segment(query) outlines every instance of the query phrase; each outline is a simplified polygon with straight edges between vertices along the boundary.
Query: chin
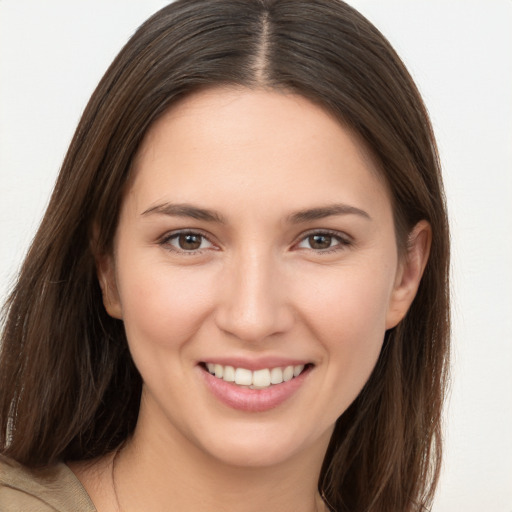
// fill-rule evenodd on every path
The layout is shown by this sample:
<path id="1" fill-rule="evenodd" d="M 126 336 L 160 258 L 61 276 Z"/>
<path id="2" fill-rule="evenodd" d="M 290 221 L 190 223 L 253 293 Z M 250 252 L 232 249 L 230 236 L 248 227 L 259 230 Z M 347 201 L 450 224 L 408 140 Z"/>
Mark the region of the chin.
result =
<path id="1" fill-rule="evenodd" d="M 288 461 L 293 459 L 297 451 L 297 447 L 293 447 L 276 443 L 269 443 L 268 441 L 264 443 L 248 442 L 233 443 L 228 446 L 213 447 L 210 451 L 214 458 L 228 466 L 233 466 L 239 468 L 260 468 L 276 466 L 284 464 Z"/>
<path id="2" fill-rule="evenodd" d="M 331 436 L 333 427 L 322 433 L 291 432 L 281 426 L 272 428 L 255 424 L 236 429 L 238 434 L 233 433 L 234 428 L 228 435 L 213 436 L 207 439 L 199 440 L 202 451 L 217 461 L 226 465 L 241 468 L 255 468 L 274 467 L 294 462 L 298 457 L 308 456 L 314 453 L 318 459 L 318 453 L 324 454 Z"/>

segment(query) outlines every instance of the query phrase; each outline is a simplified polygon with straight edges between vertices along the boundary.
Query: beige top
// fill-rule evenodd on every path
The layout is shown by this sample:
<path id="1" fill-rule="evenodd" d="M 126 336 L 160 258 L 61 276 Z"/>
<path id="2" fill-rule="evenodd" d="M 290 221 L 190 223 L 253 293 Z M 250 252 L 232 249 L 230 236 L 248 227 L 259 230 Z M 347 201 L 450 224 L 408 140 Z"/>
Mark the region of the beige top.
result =
<path id="1" fill-rule="evenodd" d="M 0 512 L 97 512 L 95 507 L 83 486 L 68 466 L 63 463 L 50 467 L 34 470 L 25 467 L 13 460 L 0 455 Z"/>

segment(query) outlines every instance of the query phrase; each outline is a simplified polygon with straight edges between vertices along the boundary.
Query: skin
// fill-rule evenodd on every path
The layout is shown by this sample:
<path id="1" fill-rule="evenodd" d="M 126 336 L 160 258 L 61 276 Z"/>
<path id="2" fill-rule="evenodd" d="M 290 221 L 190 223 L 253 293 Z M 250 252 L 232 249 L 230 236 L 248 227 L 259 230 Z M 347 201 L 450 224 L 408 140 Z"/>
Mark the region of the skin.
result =
<path id="1" fill-rule="evenodd" d="M 386 330 L 395 326 L 405 314 L 414 297 L 428 257 L 431 228 L 421 221 L 410 234 L 408 255 L 399 259 L 388 190 L 375 165 L 356 136 L 316 105 L 297 95 L 259 90 L 224 88 L 200 92 L 178 103 L 150 129 L 134 164 L 134 177 L 124 199 L 112 255 L 98 255 L 98 273 L 108 314 L 124 321 L 131 353 L 145 383 L 137 429 L 117 459 L 115 479 L 122 510 L 185 511 L 309 511 L 321 509 L 316 487 L 323 457 L 335 422 L 360 392 L 376 363 Z M 264 356 L 295 358 L 313 365 L 299 389 L 279 406 L 263 412 L 238 411 L 220 402 L 207 387 L 200 363 L 227 356 L 254 359 Z M 72 465 L 100 512 L 114 509 L 110 456 L 88 465 Z M 214 212 L 223 222 L 162 213 L 160 206 L 170 204 L 187 204 Z M 298 212 L 343 204 L 353 209 L 315 219 L 293 216 Z M 179 229 L 195 232 L 199 249 L 180 248 Z M 310 237 L 319 234 L 320 245 Z"/>

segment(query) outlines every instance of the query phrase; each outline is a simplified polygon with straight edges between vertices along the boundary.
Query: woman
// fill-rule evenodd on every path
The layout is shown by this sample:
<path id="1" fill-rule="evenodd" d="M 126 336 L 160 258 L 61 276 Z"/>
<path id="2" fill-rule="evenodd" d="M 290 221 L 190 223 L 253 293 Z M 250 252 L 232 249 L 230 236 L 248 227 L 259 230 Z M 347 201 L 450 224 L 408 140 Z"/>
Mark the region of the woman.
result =
<path id="1" fill-rule="evenodd" d="M 338 0 L 299 1 L 180 0 L 159 11 L 138 30 L 112 64 L 90 100 L 68 152 L 47 211 L 7 305 L 0 366 L 2 466 L 0 500 L 1 510 L 178 510 L 423 511 L 431 502 L 441 462 L 440 421 L 448 359 L 448 232 L 437 153 L 426 111 L 409 74 L 383 36 L 357 12 Z"/>

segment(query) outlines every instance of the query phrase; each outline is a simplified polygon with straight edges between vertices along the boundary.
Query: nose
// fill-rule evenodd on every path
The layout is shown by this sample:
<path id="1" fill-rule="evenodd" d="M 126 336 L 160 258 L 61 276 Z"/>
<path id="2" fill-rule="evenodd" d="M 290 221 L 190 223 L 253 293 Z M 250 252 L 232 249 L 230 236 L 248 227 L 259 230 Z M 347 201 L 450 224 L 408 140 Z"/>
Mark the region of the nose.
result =
<path id="1" fill-rule="evenodd" d="M 286 295 L 285 277 L 279 269 L 279 265 L 271 255 L 253 253 L 243 255 L 233 260 L 225 269 L 215 317 L 217 326 L 223 331 L 243 341 L 252 342 L 262 341 L 272 336 L 290 331 L 294 321 L 294 316 L 290 298 Z"/>

